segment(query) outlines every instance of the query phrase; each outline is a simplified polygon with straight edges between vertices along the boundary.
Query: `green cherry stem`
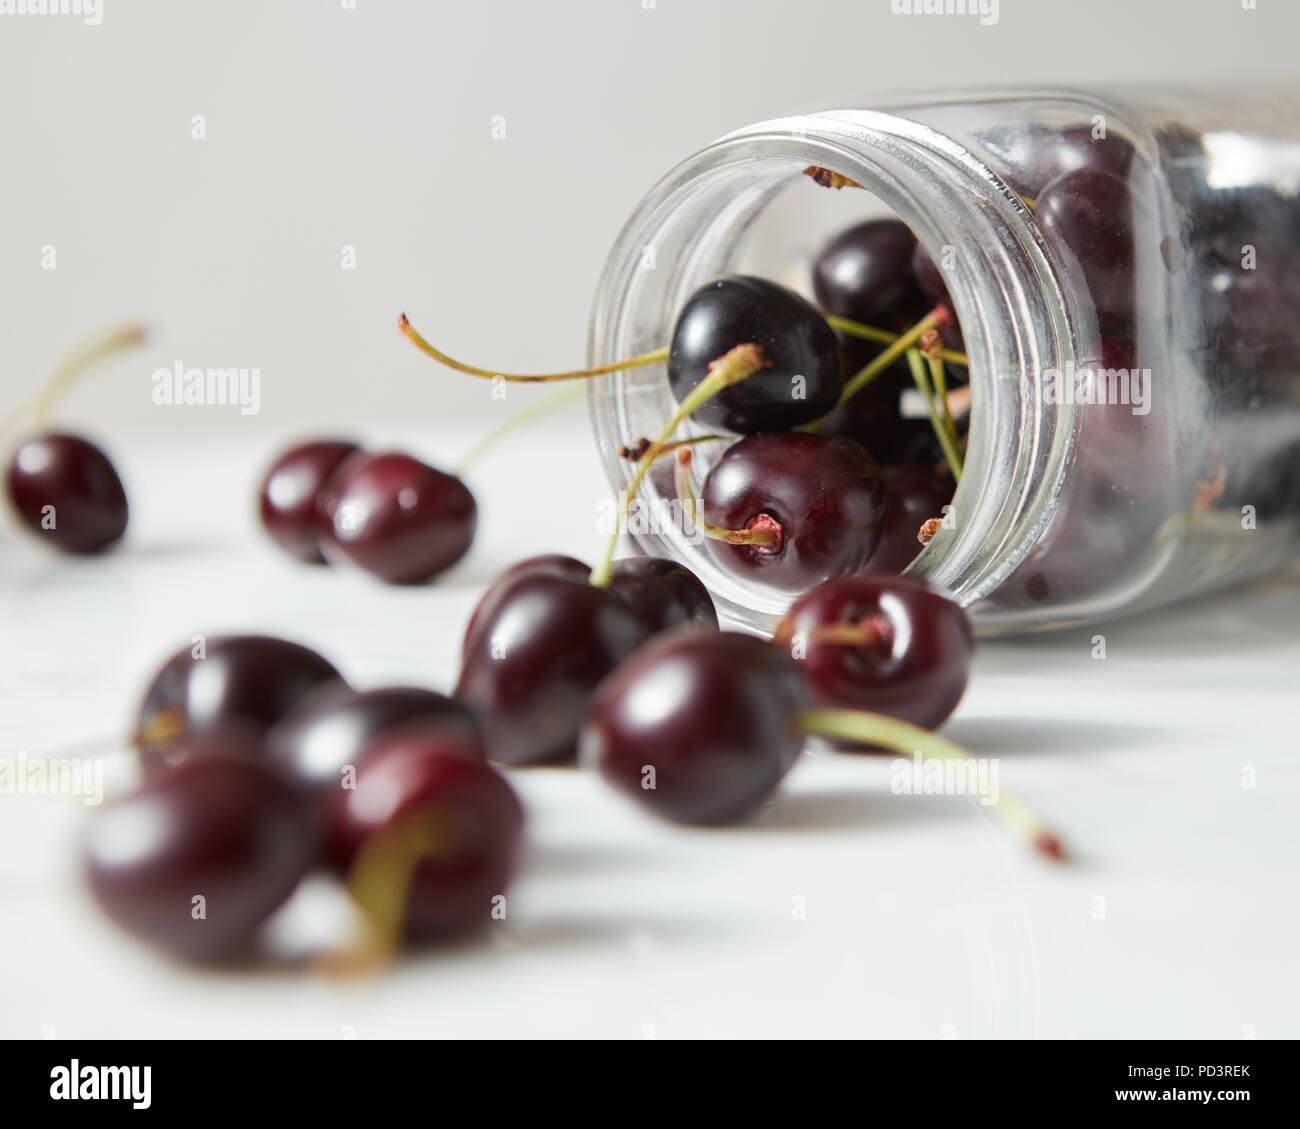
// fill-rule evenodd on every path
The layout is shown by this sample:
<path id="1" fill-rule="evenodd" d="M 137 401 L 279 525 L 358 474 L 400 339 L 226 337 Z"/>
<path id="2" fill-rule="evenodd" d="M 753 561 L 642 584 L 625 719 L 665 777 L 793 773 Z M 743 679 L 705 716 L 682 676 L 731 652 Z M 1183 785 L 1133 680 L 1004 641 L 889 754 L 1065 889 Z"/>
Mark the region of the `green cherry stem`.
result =
<path id="1" fill-rule="evenodd" d="M 674 482 L 679 502 L 684 512 L 696 530 L 707 538 L 735 545 L 745 545 L 779 547 L 784 534 L 779 523 L 768 515 L 760 515 L 751 527 L 741 530 L 730 530 L 710 524 L 699 513 L 693 494 L 690 471 L 694 453 L 688 448 L 679 448 L 675 454 Z"/>
<path id="2" fill-rule="evenodd" d="M 939 735 L 896 719 L 863 711 L 822 709 L 813 709 L 796 714 L 796 725 L 806 733 L 822 737 L 843 739 L 886 748 L 903 755 L 919 754 L 923 760 L 954 761 L 975 760 L 969 752 Z M 1065 861 L 1067 857 L 1059 837 L 1050 830 L 1030 807 L 1015 794 L 1000 788 L 996 799 L 991 805 L 993 814 L 1012 832 L 1029 843 L 1033 848 L 1054 861 Z"/>
<path id="3" fill-rule="evenodd" d="M 927 330 L 946 324 L 951 318 L 945 307 L 938 306 L 898 338 L 846 383 L 840 397 L 841 404 L 852 398 L 858 391 L 912 348 Z"/>
<path id="4" fill-rule="evenodd" d="M 842 335 L 887 345 L 892 344 L 897 341 L 900 335 L 846 318 L 833 315 L 825 315 L 825 319 L 830 326 Z M 941 354 L 946 362 L 962 367 L 969 367 L 969 359 L 965 353 L 954 350 L 944 349 Z"/>
<path id="5" fill-rule="evenodd" d="M 938 330 L 929 330 L 920 339 L 920 350 L 929 367 L 931 380 L 935 393 L 936 402 L 941 414 L 942 421 L 950 437 L 955 448 L 959 448 L 959 439 L 951 408 Z"/>
<path id="6" fill-rule="evenodd" d="M 0 428 L 5 431 L 21 417 L 32 412 L 37 428 L 43 424 L 53 406 L 61 396 L 99 362 L 122 350 L 141 344 L 146 339 L 143 325 L 132 323 L 114 328 L 79 343 L 60 362 L 36 392 L 24 399 L 6 415 Z"/>
<path id="7" fill-rule="evenodd" d="M 623 493 L 611 534 L 601 561 L 592 571 L 589 581 L 594 587 L 606 587 L 611 581 L 613 555 L 617 547 L 624 519 L 631 503 L 655 460 L 680 424 L 706 403 L 727 388 L 770 366 L 770 359 L 758 344 L 746 343 L 736 346 L 709 364 L 707 374 L 680 402 L 659 436 L 652 442 L 638 460 L 631 480 Z"/>
<path id="8" fill-rule="evenodd" d="M 461 478 L 479 459 L 511 434 L 535 421 L 546 417 L 584 398 L 587 392 L 584 388 L 565 387 L 553 391 L 514 413 L 473 444 L 457 461 L 450 473 Z"/>
<path id="9" fill-rule="evenodd" d="M 907 351 L 907 359 L 913 379 L 925 402 L 932 428 L 939 442 L 955 482 L 960 482 L 962 470 L 962 460 L 952 436 L 944 425 L 935 402 L 935 394 L 933 389 L 919 350 L 914 348 Z"/>
<path id="10" fill-rule="evenodd" d="M 609 364 L 588 369 L 542 374 L 514 374 L 497 372 L 472 366 L 456 360 L 443 353 L 428 342 L 417 332 L 403 312 L 399 319 L 399 331 L 421 351 L 443 364 L 466 374 L 486 379 L 502 379 L 510 382 L 533 383 L 544 383 L 586 378 L 667 361 L 669 350 L 667 346 L 650 352 Z"/>

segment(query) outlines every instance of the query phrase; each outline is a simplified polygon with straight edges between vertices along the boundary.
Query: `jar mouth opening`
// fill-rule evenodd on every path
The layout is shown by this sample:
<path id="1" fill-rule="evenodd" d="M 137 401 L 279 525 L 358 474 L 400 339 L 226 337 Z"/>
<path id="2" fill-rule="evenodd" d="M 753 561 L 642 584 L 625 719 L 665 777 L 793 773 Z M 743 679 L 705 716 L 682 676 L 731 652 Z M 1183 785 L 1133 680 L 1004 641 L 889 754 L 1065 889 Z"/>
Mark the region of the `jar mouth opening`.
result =
<path id="1" fill-rule="evenodd" d="M 872 199 L 907 225 L 943 272 L 966 343 L 972 400 L 964 471 L 941 529 L 906 571 L 933 580 L 968 606 L 990 594 L 1015 569 L 1046 526 L 1066 468 L 1073 431 L 1070 405 L 1035 402 L 1037 374 L 1071 356 L 1075 339 L 1063 297 L 1023 201 L 968 151 L 946 136 L 907 119 L 872 112 L 844 111 L 760 123 L 722 138 L 679 165 L 646 196 L 615 244 L 596 294 L 588 346 L 588 363 L 598 364 L 663 343 L 684 300 L 699 286 L 725 274 L 763 274 L 789 285 L 779 261 L 798 262 L 802 255 L 764 216 L 782 211 L 782 201 L 796 187 L 824 206 L 831 224 L 865 220 Z M 589 401 L 612 483 L 622 490 L 631 472 L 614 448 L 636 438 L 630 416 L 654 400 L 646 381 L 667 385 L 660 372 L 641 372 L 594 383 Z M 716 573 L 701 576 L 727 612 L 754 626 L 770 627 L 795 595 Z M 708 572 L 714 562 L 661 528 L 629 530 L 644 550 Z M 801 174 L 810 164 L 829 170 L 860 186 L 827 190 Z M 758 228 L 779 245 L 752 269 Z"/>

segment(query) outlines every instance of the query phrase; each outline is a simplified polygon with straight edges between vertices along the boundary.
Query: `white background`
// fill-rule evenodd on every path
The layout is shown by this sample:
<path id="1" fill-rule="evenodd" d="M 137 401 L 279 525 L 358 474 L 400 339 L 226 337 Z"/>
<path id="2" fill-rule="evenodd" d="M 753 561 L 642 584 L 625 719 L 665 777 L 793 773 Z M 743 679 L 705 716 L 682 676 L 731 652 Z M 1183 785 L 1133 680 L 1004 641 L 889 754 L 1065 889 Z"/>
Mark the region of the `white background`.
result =
<path id="1" fill-rule="evenodd" d="M 129 543 L 103 561 L 55 560 L 5 528 L 0 558 L 0 754 L 81 748 L 111 754 L 154 665 L 195 631 L 262 629 L 320 646 L 358 685 L 451 683 L 460 626 L 484 584 L 508 562 L 535 551 L 597 552 L 593 515 L 605 489 L 579 407 L 487 459 L 472 477 L 483 525 L 471 556 L 433 588 L 401 591 L 279 560 L 256 535 L 250 505 L 261 466 L 287 434 L 340 430 L 449 461 L 527 394 L 493 402 L 485 385 L 442 371 L 411 351 L 392 327 L 402 308 L 453 351 L 493 367 L 554 367 L 580 360 L 592 288 L 606 249 L 636 198 L 672 163 L 727 129 L 771 114 L 937 86 L 1295 77 L 1300 8 L 1273 0 L 1244 12 L 1238 0 L 1054 3 L 1002 0 L 1000 23 L 890 15 L 887 1 L 774 2 L 426 3 L 174 3 L 108 0 L 100 28 L 61 18 L 0 16 L 0 136 L 7 174 L 0 192 L 0 382 L 6 406 L 30 391 L 64 348 L 89 329 L 122 318 L 147 318 L 154 340 L 69 396 L 61 418 L 99 438 L 119 461 L 134 505 Z M 242 976 L 180 972 L 113 933 L 91 909 L 74 873 L 80 805 L 66 798 L 0 797 L 0 1032 L 6 1035 L 530 1035 L 1298 1036 L 1294 706 L 1300 582 L 1294 577 L 1105 629 L 1108 659 L 1092 659 L 1092 630 L 984 647 L 951 736 L 1002 761 L 1002 777 L 1058 824 L 1080 859 L 1066 870 L 1030 859 L 961 798 L 891 798 L 886 762 L 815 754 L 797 767 L 779 801 L 749 827 L 696 833 L 656 825 L 578 773 L 543 771 L 513 775 L 530 810 L 532 852 L 507 921 L 486 944 L 408 960 L 380 980 L 340 984 L 295 967 Z M 262 415 L 152 405 L 150 373 L 173 364 L 261 368 Z M 332 892 L 308 889 L 280 925 L 295 944 L 333 928 Z M 192 114 L 206 115 L 208 140 L 190 140 Z M 341 245 L 357 247 L 358 270 L 340 270 Z M 58 270 L 39 269 L 44 244 L 57 247 Z M 507 139 L 491 140 L 494 114 L 506 115 Z"/>

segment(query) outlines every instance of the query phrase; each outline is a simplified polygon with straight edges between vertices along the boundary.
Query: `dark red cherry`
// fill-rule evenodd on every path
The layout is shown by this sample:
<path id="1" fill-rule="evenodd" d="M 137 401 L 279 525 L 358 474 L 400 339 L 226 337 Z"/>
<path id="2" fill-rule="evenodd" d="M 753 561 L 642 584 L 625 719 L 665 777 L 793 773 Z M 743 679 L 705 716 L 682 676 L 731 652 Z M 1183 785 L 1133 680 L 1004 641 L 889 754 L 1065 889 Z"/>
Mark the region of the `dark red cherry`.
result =
<path id="1" fill-rule="evenodd" d="M 966 690 L 974 647 L 973 633 L 964 611 L 932 584 L 916 577 L 873 573 L 827 580 L 795 601 L 776 629 L 775 640 L 788 649 L 820 708 L 865 710 L 903 720 L 926 729 L 935 729 L 950 716 Z"/>
<path id="2" fill-rule="evenodd" d="M 831 576 L 863 569 L 879 542 L 887 491 L 880 472 L 861 444 L 843 437 L 793 432 L 777 432 L 746 437 L 732 445 L 712 466 L 700 491 L 700 512 L 708 523 L 730 530 L 746 530 L 765 522 L 775 522 L 781 535 L 774 545 L 735 545 L 710 539 L 710 549 L 726 566 L 787 590 L 804 590 Z"/>
<path id="3" fill-rule="evenodd" d="M 233 727 L 245 729 L 258 742 L 272 726 L 322 683 L 342 681 L 338 671 L 319 654 L 299 644 L 268 636 L 236 635 L 201 638 L 189 647 L 182 648 L 166 661 L 147 689 L 140 711 L 134 740 L 146 763 L 161 756 L 180 737 Z"/>
<path id="4" fill-rule="evenodd" d="M 351 872 L 349 894 L 380 923 L 391 913 L 388 888 L 376 888 L 356 870 L 368 848 L 375 852 L 369 861 L 406 893 L 401 930 L 412 943 L 434 942 L 489 924 L 514 874 L 522 836 L 523 812 L 509 783 L 485 761 L 479 741 L 434 722 L 420 722 L 379 735 L 364 752 L 354 788 L 336 792 L 329 832 L 329 855 L 339 870 Z M 387 843 L 406 840 L 395 850 Z"/>
<path id="5" fill-rule="evenodd" d="M 1068 490 L 1044 534 L 1019 567 L 997 591 L 996 601 L 1015 607 L 1055 607 L 1086 597 L 1115 582 L 1125 571 L 1131 554 L 1132 540 L 1114 503 L 1100 503 L 1080 484 Z"/>
<path id="6" fill-rule="evenodd" d="M 264 744 L 267 762 L 305 796 L 314 800 L 352 782 L 344 776 L 347 769 L 356 769 L 367 745 L 382 732 L 415 722 L 442 726 L 476 740 L 480 729 L 474 714 L 460 702 L 436 691 L 414 687 L 387 687 L 360 692 L 338 681 L 321 685 L 306 696 L 267 733 Z"/>
<path id="7" fill-rule="evenodd" d="M 926 303 L 929 307 L 944 306 L 954 317 L 938 328 L 945 346 L 960 352 L 965 350 L 964 339 L 959 325 L 955 318 L 955 310 L 949 291 L 938 266 L 922 245 L 918 243 L 913 254 L 912 265 L 918 284 L 926 298 Z"/>
<path id="8" fill-rule="evenodd" d="M 703 424 L 744 434 L 796 426 L 822 416 L 836 405 L 844 380 L 837 337 L 820 312 L 798 294 L 766 279 L 737 276 L 711 282 L 690 296 L 677 319 L 669 346 L 668 379 L 673 394 L 679 402 L 707 375 L 709 365 L 743 343 L 760 345 L 770 365 L 718 394 L 693 414 Z"/>
<path id="9" fill-rule="evenodd" d="M 1099 360 L 1084 358 L 1076 371 L 1076 383 L 1084 370 L 1092 373 L 1092 390 L 1088 401 L 1079 405 L 1078 465 L 1089 482 L 1098 489 L 1123 499 L 1146 500 L 1170 489 L 1173 460 L 1173 404 L 1168 401 L 1169 384 L 1158 382 L 1156 369 L 1141 369 L 1130 348 L 1115 342 L 1102 341 Z"/>
<path id="10" fill-rule="evenodd" d="M 1071 261 L 1076 262 L 1103 330 L 1123 339 L 1131 334 L 1134 314 L 1135 256 L 1135 235 L 1140 217 L 1135 216 L 1135 199 L 1127 183 L 1114 175 L 1092 169 L 1083 169 L 1058 176 L 1037 197 L 1035 215 L 1047 239 Z"/>
<path id="11" fill-rule="evenodd" d="M 951 476 L 932 463 L 898 463 L 881 466 L 881 472 L 888 490 L 880 542 L 867 564 L 872 573 L 898 573 L 911 564 L 923 547 L 917 536 L 922 524 L 931 518 L 944 518 L 944 507 L 951 502 L 954 486 Z"/>
<path id="12" fill-rule="evenodd" d="M 276 460 L 264 478 L 259 495 L 260 515 L 263 526 L 274 541 L 289 554 L 307 563 L 326 563 L 318 544 L 319 522 L 317 511 L 317 499 L 327 479 L 347 457 L 360 449 L 348 441 L 323 440 L 305 443 L 289 449 Z"/>
<path id="13" fill-rule="evenodd" d="M 874 219 L 855 225 L 835 237 L 820 253 L 813 266 L 813 288 L 818 304 L 826 313 L 851 319 L 883 329 L 902 330 L 919 320 L 929 309 L 911 265 L 917 241 L 908 227 L 897 219 Z"/>
<path id="14" fill-rule="evenodd" d="M 1016 128 L 993 132 L 982 139 L 985 146 L 993 153 L 996 165 L 1005 169 L 1013 187 L 1031 198 L 1051 181 L 1063 174 L 1085 169 L 1100 171 L 1124 179 L 1128 179 L 1135 152 L 1129 142 L 1109 130 L 1103 137 L 1094 137 L 1094 126 L 1081 124 L 1061 129 L 1046 127 Z"/>
<path id="15" fill-rule="evenodd" d="M 1201 250 L 1203 317 L 1211 335 L 1208 345 L 1222 365 L 1246 372 L 1245 387 L 1257 387 L 1273 373 L 1280 374 L 1280 383 L 1288 390 L 1300 361 L 1300 249 L 1251 242 L 1256 237 L 1246 229 L 1225 232 L 1219 240 Z M 1230 402 L 1250 404 L 1237 387 L 1224 389 Z M 1254 247 L 1254 255 L 1247 258 L 1246 246 Z"/>
<path id="16" fill-rule="evenodd" d="M 63 433 L 32 436 L 18 448 L 8 466 L 6 484 L 9 497 L 23 525 L 50 544 L 69 553 L 86 554 L 100 552 L 121 538 L 128 523 L 128 505 L 122 483 L 109 458 L 97 447 L 79 436 Z"/>
<path id="17" fill-rule="evenodd" d="M 652 634 L 683 624 L 704 628 L 716 628 L 718 624 L 717 613 L 708 590 L 693 572 L 676 562 L 660 558 L 632 557 L 613 562 L 610 588 L 632 609 Z"/>
<path id="18" fill-rule="evenodd" d="M 796 666 L 777 648 L 759 638 L 735 633 L 678 631 L 653 640 L 620 667 L 598 690 L 582 729 L 580 752 L 581 763 L 595 767 L 610 785 L 662 817 L 683 823 L 714 824 L 736 820 L 752 812 L 772 793 L 796 759 L 804 741 L 794 718 L 810 701 Z"/>
<path id="19" fill-rule="evenodd" d="M 359 454 L 347 459 L 330 477 L 320 495 L 320 548 L 330 563 L 355 565 L 391 583 L 412 584 L 427 581 L 459 560 L 468 551 L 476 530 L 477 510 L 473 496 L 460 480 L 401 453 Z"/>
<path id="20" fill-rule="evenodd" d="M 483 724 L 488 756 L 509 766 L 572 760 L 577 733 L 596 685 L 652 634 L 644 619 L 612 589 L 590 585 L 588 566 L 569 557 L 545 556 L 521 562 L 503 573 L 487 590 L 471 617 L 462 649 L 462 666 L 454 696 L 477 712 Z"/>
<path id="21" fill-rule="evenodd" d="M 259 928 L 293 891 L 310 863 L 311 841 L 294 793 L 268 769 L 243 760 L 206 757 L 188 761 L 126 798 L 103 808 L 90 822 L 84 842 L 84 864 L 90 888 L 105 913 L 128 933 L 176 956 L 195 961 L 229 961 L 251 953 Z"/>

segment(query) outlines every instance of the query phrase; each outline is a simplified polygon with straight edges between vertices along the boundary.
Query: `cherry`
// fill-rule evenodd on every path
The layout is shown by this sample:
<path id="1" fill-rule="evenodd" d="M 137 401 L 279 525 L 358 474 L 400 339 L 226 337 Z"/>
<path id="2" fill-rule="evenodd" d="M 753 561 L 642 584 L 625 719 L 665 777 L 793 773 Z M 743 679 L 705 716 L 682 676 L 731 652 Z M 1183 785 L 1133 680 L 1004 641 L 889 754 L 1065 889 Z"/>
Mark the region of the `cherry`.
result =
<path id="1" fill-rule="evenodd" d="M 1155 368 L 1141 377 L 1145 409 L 1140 415 L 1133 409 L 1140 406 L 1132 402 L 1137 364 L 1132 349 L 1117 342 L 1102 339 L 1098 359 L 1084 358 L 1079 368 L 1092 370 L 1094 385 L 1090 402 L 1079 405 L 1078 465 L 1087 480 L 1099 489 L 1125 499 L 1144 500 L 1170 488 L 1169 468 L 1173 457 L 1173 405 L 1167 402 L 1167 385 L 1157 384 Z M 1124 403 L 1118 382 L 1113 391 L 1107 373 L 1129 374 L 1131 403 Z"/>
<path id="2" fill-rule="evenodd" d="M 356 769 L 369 742 L 390 729 L 416 722 L 443 727 L 476 740 L 480 727 L 474 714 L 462 703 L 435 691 L 413 687 L 389 687 L 359 692 L 341 682 L 325 682 L 309 693 L 271 728 L 265 739 L 265 759 L 302 794 L 315 802 L 345 784 L 343 773 L 349 767 Z"/>
<path id="3" fill-rule="evenodd" d="M 614 672 L 595 694 L 580 737 L 580 757 L 611 785 L 655 813 L 680 823 L 713 824 L 739 819 L 752 812 L 774 791 L 810 734 L 885 748 L 930 760 L 969 760 L 967 751 L 907 721 L 858 710 L 811 708 L 812 695 L 799 668 L 782 649 L 755 637 L 723 632 L 694 632 L 678 630 L 651 641 Z M 1001 787 L 989 810 L 1042 853 L 1057 861 L 1066 858 L 1060 842 L 1023 802 Z"/>
<path id="4" fill-rule="evenodd" d="M 477 508 L 472 494 L 461 481 L 402 453 L 358 454 L 345 460 L 327 481 L 319 496 L 320 548 L 329 562 L 353 564 L 393 584 L 413 584 L 427 581 L 459 560 L 469 549 L 477 525 Z"/>
<path id="5" fill-rule="evenodd" d="M 340 440 L 320 440 L 297 445 L 282 454 L 267 472 L 260 490 L 260 515 L 263 526 L 274 541 L 289 554 L 307 563 L 326 563 L 318 543 L 319 523 L 317 499 L 326 481 L 345 459 L 360 450 L 354 443 Z"/>
<path id="6" fill-rule="evenodd" d="M 244 760 L 207 757 L 191 760 L 94 815 L 84 841 L 84 863 L 91 891 L 107 915 L 127 932 L 178 957 L 195 961 L 228 961 L 250 954 L 258 929 L 294 890 L 310 862 L 311 842 L 293 792 L 269 770 Z"/>
<path id="7" fill-rule="evenodd" d="M 1060 175 L 1044 188 L 1036 200 L 1036 218 L 1047 239 L 1071 254 L 1077 262 L 1103 331 L 1125 340 L 1131 335 L 1134 309 L 1136 215 L 1134 197 L 1125 181 L 1107 172 L 1086 168 Z"/>
<path id="8" fill-rule="evenodd" d="M 123 537 L 128 521 L 128 504 L 122 483 L 110 460 L 99 448 L 83 438 L 68 433 L 49 433 L 30 437 L 17 449 L 7 469 L 6 486 L 11 502 L 24 525 L 47 542 L 69 553 L 90 554 L 102 551 Z"/>
<path id="9" fill-rule="evenodd" d="M 789 649 L 819 707 L 866 710 L 896 718 L 927 729 L 935 729 L 951 715 L 966 690 L 974 647 L 973 633 L 964 611 L 931 583 L 915 577 L 873 573 L 827 580 L 795 601 L 777 627 L 774 639 Z"/>
<path id="10" fill-rule="evenodd" d="M 580 760 L 595 767 L 611 785 L 661 816 L 684 823 L 713 824 L 739 819 L 756 809 L 772 792 L 796 760 L 804 739 L 791 720 L 810 701 L 797 669 L 776 649 L 759 638 L 732 633 L 672 632 L 649 643 L 615 671 L 597 692 L 581 731 Z"/>
<path id="11" fill-rule="evenodd" d="M 506 571 L 490 586 L 478 604 L 467 627 L 455 697 L 480 713 L 489 757 L 502 764 L 515 765 L 555 762 L 572 759 L 577 732 L 593 690 L 599 682 L 652 633 L 640 615 L 611 589 L 590 584 L 590 568 L 571 557 L 547 556 L 524 561 Z"/>
<path id="12" fill-rule="evenodd" d="M 1081 170 L 1096 170 L 1124 179 L 1128 178 L 1135 154 L 1131 144 L 1123 138 L 1109 131 L 1102 137 L 1094 137 L 1093 126 L 1080 124 L 1062 129 L 1043 127 L 1018 128 L 984 138 L 984 143 L 993 153 L 999 165 L 1008 167 L 1007 175 L 1014 188 L 1031 197 L 1059 175 Z"/>
<path id="13" fill-rule="evenodd" d="M 175 652 L 164 664 L 148 687 L 139 713 L 135 742 L 146 764 L 164 755 L 178 738 L 231 727 L 245 730 L 252 740 L 260 741 L 271 727 L 320 684 L 342 680 L 337 670 L 324 658 L 304 646 L 273 637 L 250 635 L 215 636 Z"/>
<path id="14" fill-rule="evenodd" d="M 502 776 L 486 763 L 479 740 L 435 722 L 420 722 L 378 735 L 364 751 L 354 788 L 335 792 L 328 834 L 328 852 L 335 865 L 349 873 L 348 892 L 379 929 L 417 943 L 435 942 L 486 924 L 492 919 L 495 899 L 504 893 L 514 873 L 522 834 L 523 813 L 516 795 Z"/>
<path id="15" fill-rule="evenodd" d="M 954 315 L 953 320 L 939 328 L 946 346 L 958 351 L 964 351 L 965 347 L 963 335 L 955 317 L 955 308 L 949 291 L 938 266 L 922 245 L 918 243 L 913 253 L 912 268 L 918 284 L 930 306 L 941 306 Z"/>
<path id="16" fill-rule="evenodd" d="M 927 304 L 912 266 L 917 241 L 908 227 L 898 219 L 874 219 L 856 225 L 839 234 L 820 253 L 813 267 L 813 289 L 818 302 L 827 313 L 890 329 L 901 329 L 918 321 L 933 303 Z"/>
<path id="17" fill-rule="evenodd" d="M 712 365 L 739 345 L 758 345 L 767 364 L 693 410 L 693 415 L 700 423 L 744 434 L 789 427 L 812 421 L 836 406 L 844 381 L 838 340 L 821 313 L 796 293 L 765 279 L 739 276 L 721 279 L 703 286 L 688 299 L 675 322 L 668 353 L 668 380 L 673 393 L 680 403 L 706 378 Z"/>
<path id="18" fill-rule="evenodd" d="M 683 624 L 705 629 L 718 628 L 717 612 L 707 589 L 693 572 L 676 562 L 660 558 L 634 557 L 613 561 L 610 589 L 628 605 L 652 634 Z"/>
<path id="19" fill-rule="evenodd" d="M 880 542 L 867 565 L 873 573 L 899 573 L 919 555 L 923 545 L 917 538 L 921 525 L 931 518 L 943 518 L 944 507 L 950 503 L 954 489 L 951 477 L 931 463 L 899 463 L 883 465 L 881 469 L 887 492 Z"/>
<path id="20" fill-rule="evenodd" d="M 731 544 L 710 538 L 710 547 L 720 560 L 738 571 L 752 574 L 782 589 L 803 590 L 830 576 L 854 572 L 865 566 L 880 540 L 886 490 L 880 471 L 860 444 L 844 437 L 792 432 L 776 432 L 745 437 L 731 446 L 712 466 L 701 488 L 700 512 L 707 523 L 731 531 L 751 530 L 764 525 L 775 530 L 776 538 L 768 544 Z"/>
<path id="21" fill-rule="evenodd" d="M 1082 484 L 1068 490 L 1045 533 L 1011 577 L 997 589 L 996 600 L 1017 607 L 1062 605 L 1087 596 L 1112 583 L 1126 570 L 1132 545 L 1130 536 L 1112 504 L 1099 504 Z"/>

